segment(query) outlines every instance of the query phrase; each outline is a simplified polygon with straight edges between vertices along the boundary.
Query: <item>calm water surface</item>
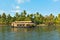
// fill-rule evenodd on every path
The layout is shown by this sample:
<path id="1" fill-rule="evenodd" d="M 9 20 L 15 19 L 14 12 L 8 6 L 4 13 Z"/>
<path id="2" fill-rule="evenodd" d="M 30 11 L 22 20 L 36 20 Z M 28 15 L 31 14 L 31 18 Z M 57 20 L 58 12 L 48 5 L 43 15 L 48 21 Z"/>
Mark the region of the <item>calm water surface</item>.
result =
<path id="1" fill-rule="evenodd" d="M 60 27 L 52 27 L 54 26 L 50 27 L 42 27 L 30 28 L 10 28 L 9 26 L 7 27 L 0 27 L 0 40 L 60 40 Z"/>

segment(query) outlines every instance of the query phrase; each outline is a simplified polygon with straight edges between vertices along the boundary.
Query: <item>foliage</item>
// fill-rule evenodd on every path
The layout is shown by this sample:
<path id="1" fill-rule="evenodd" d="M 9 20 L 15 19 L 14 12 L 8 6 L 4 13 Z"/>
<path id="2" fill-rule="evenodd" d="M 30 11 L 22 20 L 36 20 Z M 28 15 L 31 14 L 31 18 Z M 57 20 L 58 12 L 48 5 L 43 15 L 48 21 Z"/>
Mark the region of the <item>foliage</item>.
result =
<path id="1" fill-rule="evenodd" d="M 11 16 L 10 14 L 6 15 L 4 12 L 1 16 L 0 14 L 0 24 L 9 24 L 15 21 L 31 21 L 37 24 L 45 24 L 43 23 L 47 24 L 52 23 L 56 24 L 60 24 L 60 14 L 57 14 L 59 15 L 55 17 L 52 13 L 48 16 L 47 15 L 45 16 L 42 15 L 38 12 L 37 12 L 33 14 L 27 14 L 26 10 L 25 10 L 19 14 L 18 12 L 14 15 L 16 16 Z"/>

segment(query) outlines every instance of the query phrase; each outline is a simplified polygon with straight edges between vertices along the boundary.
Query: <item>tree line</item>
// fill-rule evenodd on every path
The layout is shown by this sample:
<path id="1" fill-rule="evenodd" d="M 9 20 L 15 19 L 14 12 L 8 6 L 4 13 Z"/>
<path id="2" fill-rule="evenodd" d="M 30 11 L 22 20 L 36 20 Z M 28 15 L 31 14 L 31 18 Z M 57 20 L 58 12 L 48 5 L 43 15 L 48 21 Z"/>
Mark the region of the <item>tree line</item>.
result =
<path id="1" fill-rule="evenodd" d="M 52 13 L 49 15 L 44 16 L 38 12 L 37 12 L 33 14 L 27 14 L 27 12 L 25 10 L 19 14 L 17 11 L 16 14 L 12 17 L 9 13 L 7 16 L 4 12 L 1 16 L 0 14 L 0 24 L 10 24 L 15 21 L 31 21 L 37 24 L 50 24 L 48 23 L 60 24 L 60 14 L 59 14 L 56 16 L 55 17 Z"/>

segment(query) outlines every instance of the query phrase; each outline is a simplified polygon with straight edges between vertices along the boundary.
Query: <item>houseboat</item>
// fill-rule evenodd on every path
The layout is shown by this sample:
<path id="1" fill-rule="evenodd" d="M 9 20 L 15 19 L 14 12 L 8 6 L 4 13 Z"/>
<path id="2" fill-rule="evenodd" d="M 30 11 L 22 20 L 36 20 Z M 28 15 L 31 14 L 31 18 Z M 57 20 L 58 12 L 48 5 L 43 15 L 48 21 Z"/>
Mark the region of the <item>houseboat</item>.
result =
<path id="1" fill-rule="evenodd" d="M 25 28 L 28 27 L 26 28 L 32 27 L 36 26 L 34 25 L 36 24 L 31 21 L 14 21 L 16 22 L 12 22 L 11 25 L 13 27 L 18 27 Z"/>

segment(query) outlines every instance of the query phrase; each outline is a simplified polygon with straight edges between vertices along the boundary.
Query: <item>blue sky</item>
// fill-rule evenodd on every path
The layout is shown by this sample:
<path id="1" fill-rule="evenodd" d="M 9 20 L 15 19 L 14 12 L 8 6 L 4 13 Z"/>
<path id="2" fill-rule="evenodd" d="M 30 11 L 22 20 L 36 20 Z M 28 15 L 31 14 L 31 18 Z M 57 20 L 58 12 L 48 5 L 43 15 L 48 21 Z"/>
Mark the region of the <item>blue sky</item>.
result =
<path id="1" fill-rule="evenodd" d="M 19 13 L 24 10 L 28 11 L 26 12 L 29 13 L 34 13 L 38 12 L 42 14 L 43 15 L 49 15 L 51 13 L 54 15 L 56 15 L 60 13 L 60 0 L 0 0 L 0 13 L 1 15 L 4 11 L 6 14 L 11 14 L 13 16 L 16 12 L 20 12 Z"/>

